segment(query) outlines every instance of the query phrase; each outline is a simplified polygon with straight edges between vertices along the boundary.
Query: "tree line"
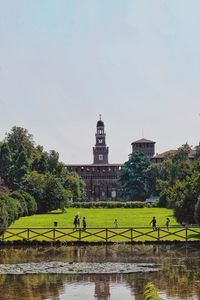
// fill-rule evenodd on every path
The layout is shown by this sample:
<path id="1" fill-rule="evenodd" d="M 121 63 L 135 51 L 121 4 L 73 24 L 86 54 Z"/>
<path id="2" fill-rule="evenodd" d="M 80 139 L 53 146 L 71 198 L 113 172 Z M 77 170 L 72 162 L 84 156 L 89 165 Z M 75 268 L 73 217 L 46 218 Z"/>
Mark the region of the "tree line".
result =
<path id="1" fill-rule="evenodd" d="M 178 222 L 190 224 L 200 224 L 200 146 L 195 147 L 195 154 L 191 160 L 190 153 L 194 150 L 186 143 L 173 152 L 168 154 L 161 163 L 152 163 L 148 157 L 144 154 L 136 151 L 129 155 L 129 159 L 122 167 L 119 180 L 122 188 L 122 197 L 126 200 L 140 200 L 144 201 L 149 196 L 159 196 L 160 199 L 158 205 L 161 207 L 171 208 L 174 210 L 174 214 Z"/>
<path id="2" fill-rule="evenodd" d="M 11 193 L 0 193 L 0 211 L 1 217 L 0 221 L 5 227 L 9 225 L 15 220 L 21 216 L 30 215 L 34 213 L 45 213 L 60 208 L 63 210 L 66 202 L 70 199 L 78 201 L 81 201 L 85 199 L 85 184 L 77 174 L 67 171 L 63 163 L 59 161 L 59 154 L 54 150 L 48 152 L 44 151 L 43 147 L 34 143 L 33 137 L 25 128 L 14 126 L 9 133 L 7 133 L 4 140 L 0 142 L 0 179 L 1 177 Z"/>

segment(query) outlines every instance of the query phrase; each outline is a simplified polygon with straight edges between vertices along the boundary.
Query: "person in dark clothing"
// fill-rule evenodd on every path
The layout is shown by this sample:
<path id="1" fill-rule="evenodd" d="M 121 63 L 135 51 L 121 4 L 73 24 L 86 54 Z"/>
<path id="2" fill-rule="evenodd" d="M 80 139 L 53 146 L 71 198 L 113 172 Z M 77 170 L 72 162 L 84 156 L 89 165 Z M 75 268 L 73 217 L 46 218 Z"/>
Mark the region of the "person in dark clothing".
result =
<path id="1" fill-rule="evenodd" d="M 74 231 L 76 231 L 78 226 L 78 216 L 77 214 L 74 218 L 74 223 L 73 221 L 74 227 Z"/>
<path id="2" fill-rule="evenodd" d="M 154 216 L 150 223 L 152 226 L 153 231 L 157 230 L 156 227 L 156 220 L 155 216 Z"/>
<path id="3" fill-rule="evenodd" d="M 86 218 L 84 216 L 82 221 L 83 231 L 87 230 L 86 229 Z"/>
<path id="4" fill-rule="evenodd" d="M 169 230 L 169 228 L 170 220 L 167 216 L 166 221 L 166 225 L 168 232 Z"/>

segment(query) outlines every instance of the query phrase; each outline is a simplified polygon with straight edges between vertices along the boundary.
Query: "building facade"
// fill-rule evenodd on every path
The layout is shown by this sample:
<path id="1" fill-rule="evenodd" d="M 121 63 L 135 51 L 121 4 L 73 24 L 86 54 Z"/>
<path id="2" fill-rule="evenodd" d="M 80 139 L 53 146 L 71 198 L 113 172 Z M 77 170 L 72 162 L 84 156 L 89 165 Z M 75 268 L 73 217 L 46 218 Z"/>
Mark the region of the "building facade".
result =
<path id="1" fill-rule="evenodd" d="M 118 182 L 120 167 L 121 169 L 122 164 L 109 164 L 108 156 L 109 152 L 109 148 L 106 144 L 106 136 L 104 122 L 102 121 L 101 116 L 97 123 L 95 136 L 96 142 L 93 148 L 93 164 L 88 164 L 66 165 L 66 167 L 69 171 L 76 172 L 84 181 L 86 185 L 86 189 L 87 199 L 91 201 L 108 201 L 115 200 L 119 199 L 120 191 L 120 187 Z"/>
<path id="2" fill-rule="evenodd" d="M 155 152 L 155 142 L 153 141 L 142 138 L 142 139 L 136 141 L 131 144 L 132 146 L 132 152 L 138 151 L 143 153 L 149 157 L 150 158 L 152 158 L 154 156 Z"/>

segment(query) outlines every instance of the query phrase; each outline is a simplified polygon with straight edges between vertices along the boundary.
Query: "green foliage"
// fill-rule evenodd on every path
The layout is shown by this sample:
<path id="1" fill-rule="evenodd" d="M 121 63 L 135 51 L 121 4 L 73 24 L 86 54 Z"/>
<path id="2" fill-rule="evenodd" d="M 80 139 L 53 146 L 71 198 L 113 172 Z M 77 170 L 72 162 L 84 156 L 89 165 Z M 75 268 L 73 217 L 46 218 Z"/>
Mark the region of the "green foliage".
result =
<path id="1" fill-rule="evenodd" d="M 13 223 L 14 221 L 20 217 L 21 207 L 20 202 L 16 199 L 14 199 L 8 196 L 7 194 L 3 193 L 0 192 L 0 205 L 2 213 L 3 223 L 4 226 L 6 227 Z"/>
<path id="2" fill-rule="evenodd" d="M 139 152 L 136 151 L 129 155 L 129 159 L 123 166 L 120 171 L 120 177 L 119 181 L 121 185 L 122 189 L 122 197 L 127 200 L 134 200 L 139 199 L 144 200 L 148 194 L 146 178 L 146 171 L 150 164 L 149 158 L 145 155 L 143 153 Z"/>
<path id="3" fill-rule="evenodd" d="M 194 218 L 197 224 L 200 225 L 200 196 L 199 196 L 197 201 L 195 205 L 195 207 Z"/>
<path id="4" fill-rule="evenodd" d="M 34 171 L 25 176 L 24 183 L 24 189 L 31 195 L 35 198 L 37 203 L 38 211 L 40 213 L 48 212 L 48 211 L 60 208 L 64 206 L 64 202 L 67 201 L 67 195 L 66 191 L 56 176 L 48 173 L 44 175 Z"/>
<path id="5" fill-rule="evenodd" d="M 36 152 L 35 148 L 34 147 L 33 137 L 32 135 L 28 133 L 27 129 L 25 129 L 21 127 L 14 126 L 13 128 L 12 126 L 11 132 L 6 134 L 6 136 L 5 140 L 9 147 L 11 151 L 14 158 L 18 157 L 18 155 L 21 151 L 21 147 L 23 147 L 27 153 L 28 158 L 31 158 Z"/>
<path id="6" fill-rule="evenodd" d="M 11 197 L 15 199 L 18 199 L 21 204 L 22 209 L 22 213 L 21 216 L 29 216 L 35 213 L 36 213 L 37 209 L 37 205 L 35 199 L 28 193 L 22 190 L 16 190 L 10 194 Z"/>
<path id="7" fill-rule="evenodd" d="M 7 143 L 3 143 L 0 149 L 0 175 L 4 180 L 7 185 L 10 185 L 12 182 L 12 175 L 11 175 L 13 168 L 13 164 L 11 152 L 9 147 Z"/>
<path id="8" fill-rule="evenodd" d="M 112 202 L 100 201 L 98 202 L 79 202 L 67 203 L 67 207 L 82 208 L 143 208 L 146 206 L 145 202 L 140 201 L 124 202 L 116 201 L 118 202 L 110 201 Z"/>
<path id="9" fill-rule="evenodd" d="M 152 282 L 150 282 L 145 285 L 144 298 L 146 300 L 162 300 L 158 295 L 158 290 L 157 290 Z"/>
<path id="10" fill-rule="evenodd" d="M 67 199 L 67 194 L 64 188 L 61 184 L 57 177 L 56 177 L 53 175 L 46 175 L 46 181 L 44 195 L 43 201 L 44 202 L 40 203 L 40 211 L 42 212 L 46 212 L 60 208 L 62 208 L 64 203 Z"/>
<path id="11" fill-rule="evenodd" d="M 10 197 L 11 197 L 19 201 L 21 205 L 20 216 L 24 216 L 28 215 L 28 209 L 27 204 L 23 196 L 20 192 L 21 191 L 15 191 L 11 193 L 10 192 Z"/>

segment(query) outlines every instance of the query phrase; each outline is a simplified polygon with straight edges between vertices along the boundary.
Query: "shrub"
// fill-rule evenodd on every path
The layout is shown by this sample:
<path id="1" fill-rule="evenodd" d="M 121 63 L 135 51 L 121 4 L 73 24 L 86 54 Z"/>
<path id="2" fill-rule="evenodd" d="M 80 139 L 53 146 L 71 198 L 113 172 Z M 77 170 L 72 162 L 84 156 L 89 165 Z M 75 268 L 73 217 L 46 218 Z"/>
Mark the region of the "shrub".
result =
<path id="1" fill-rule="evenodd" d="M 35 212 L 36 214 L 37 208 L 37 204 L 34 197 L 32 196 L 28 193 L 22 190 L 18 190 L 18 193 L 22 195 L 21 196 L 24 198 L 27 208 L 27 215 L 29 215 L 29 216 L 34 214 Z"/>
<path id="2" fill-rule="evenodd" d="M 81 208 L 142 208 L 146 206 L 145 202 L 140 201 L 124 202 L 116 202 L 112 201 L 108 202 L 104 201 L 99 201 L 97 202 L 76 202 L 69 204 L 68 202 L 68 207 Z"/>
<path id="3" fill-rule="evenodd" d="M 24 216 L 28 215 L 28 209 L 27 204 L 24 198 L 20 192 L 21 191 L 15 191 L 11 193 L 10 192 L 10 197 L 11 197 L 19 201 L 21 205 L 22 209 L 21 215 L 19 216 Z"/>
<path id="4" fill-rule="evenodd" d="M 10 197 L 6 194 L 2 193 L 0 193 L 0 203 L 2 218 L 3 219 L 2 222 L 4 227 L 6 227 L 13 223 L 14 221 L 20 217 L 21 210 L 21 206 L 20 202 L 16 199 Z"/>

